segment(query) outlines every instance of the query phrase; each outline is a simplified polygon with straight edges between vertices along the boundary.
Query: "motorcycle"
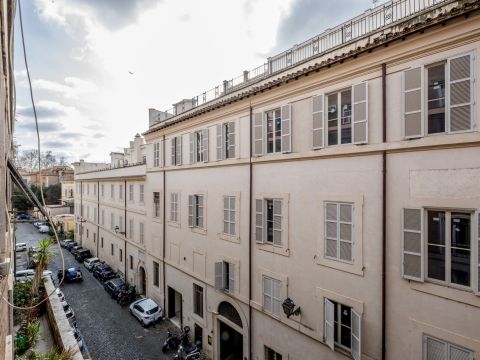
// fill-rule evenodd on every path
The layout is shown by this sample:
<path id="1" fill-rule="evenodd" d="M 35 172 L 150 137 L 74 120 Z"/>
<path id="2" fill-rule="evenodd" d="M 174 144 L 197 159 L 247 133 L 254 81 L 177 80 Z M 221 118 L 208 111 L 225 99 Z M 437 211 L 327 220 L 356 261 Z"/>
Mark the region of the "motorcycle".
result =
<path id="1" fill-rule="evenodd" d="M 122 306 L 127 305 L 131 303 L 135 300 L 136 296 L 135 287 L 131 287 L 127 289 L 120 292 L 117 298 L 117 303 L 121 305 Z"/>
<path id="2" fill-rule="evenodd" d="M 183 345 L 183 344 L 179 345 L 179 346 L 177 353 L 173 358 L 175 360 L 196 360 L 201 359 L 201 344 L 202 343 L 198 342 L 195 344 L 187 344 Z"/>
<path id="3" fill-rule="evenodd" d="M 167 337 L 164 342 L 162 349 L 164 353 L 169 349 L 173 350 L 177 350 L 181 344 L 182 345 L 189 343 L 188 342 L 188 335 L 190 331 L 190 330 L 189 326 L 185 326 L 182 331 L 178 334 L 176 334 L 172 331 L 169 329 L 167 329 Z"/>

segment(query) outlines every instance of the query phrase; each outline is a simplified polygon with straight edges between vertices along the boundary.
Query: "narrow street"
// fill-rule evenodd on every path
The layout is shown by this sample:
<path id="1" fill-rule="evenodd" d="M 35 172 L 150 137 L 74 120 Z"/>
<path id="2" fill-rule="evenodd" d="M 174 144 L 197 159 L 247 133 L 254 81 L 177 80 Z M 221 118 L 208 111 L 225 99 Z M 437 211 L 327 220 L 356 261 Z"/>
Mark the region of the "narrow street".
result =
<path id="1" fill-rule="evenodd" d="M 121 307 L 108 294 L 103 288 L 103 286 L 83 265 L 78 263 L 68 251 L 62 249 L 65 259 L 65 268 L 76 266 L 81 268 L 84 278 L 82 283 L 63 284 L 61 288 L 67 301 L 72 307 L 75 312 L 78 327 L 85 341 L 92 359 L 104 360 L 119 359 L 137 360 L 150 359 L 170 359 L 174 353 L 163 354 L 161 350 L 167 327 L 172 326 L 167 320 L 150 327 L 144 329 L 137 320 L 129 313 L 128 306 Z M 28 246 L 34 245 L 36 229 L 31 224 L 19 224 L 17 234 L 17 242 L 28 242 Z M 61 257 L 57 255 L 52 263 L 48 268 L 53 271 L 55 283 L 57 283 L 56 274 L 58 269 L 61 265 Z"/>

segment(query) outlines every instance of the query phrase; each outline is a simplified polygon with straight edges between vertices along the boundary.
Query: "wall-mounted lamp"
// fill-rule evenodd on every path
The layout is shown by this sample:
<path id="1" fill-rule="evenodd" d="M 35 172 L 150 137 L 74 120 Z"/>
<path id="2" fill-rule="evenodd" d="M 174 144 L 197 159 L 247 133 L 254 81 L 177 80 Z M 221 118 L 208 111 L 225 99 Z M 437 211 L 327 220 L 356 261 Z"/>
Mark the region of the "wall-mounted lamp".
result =
<path id="1" fill-rule="evenodd" d="M 293 315 L 299 315 L 301 311 L 300 312 L 300 307 L 297 307 L 295 310 L 295 305 L 292 299 L 288 298 L 286 299 L 285 299 L 282 305 L 284 312 L 287 317 L 288 318 Z"/>
<path id="2" fill-rule="evenodd" d="M 121 234 L 125 236 L 126 234 L 126 232 L 118 231 L 120 230 L 119 226 L 115 226 L 115 227 L 114 229 L 116 234 Z"/>
<path id="3" fill-rule="evenodd" d="M 77 217 L 77 222 L 82 223 L 86 222 L 87 220 L 80 218 L 82 217 Z"/>

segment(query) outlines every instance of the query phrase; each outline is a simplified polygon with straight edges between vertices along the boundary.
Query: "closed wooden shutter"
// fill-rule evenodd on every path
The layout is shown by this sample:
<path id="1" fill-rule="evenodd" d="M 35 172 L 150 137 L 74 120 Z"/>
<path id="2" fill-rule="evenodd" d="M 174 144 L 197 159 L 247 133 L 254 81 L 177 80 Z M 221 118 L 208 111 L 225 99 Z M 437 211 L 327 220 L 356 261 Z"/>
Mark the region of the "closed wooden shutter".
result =
<path id="1" fill-rule="evenodd" d="M 202 134 L 203 160 L 204 162 L 208 162 L 209 160 L 209 129 L 207 128 L 202 130 Z"/>
<path id="2" fill-rule="evenodd" d="M 325 303 L 324 326 L 324 339 L 326 344 L 333 350 L 335 346 L 334 341 L 335 343 L 334 336 L 335 338 L 334 329 L 334 320 L 335 306 L 333 302 L 328 299 L 325 299 Z"/>
<path id="3" fill-rule="evenodd" d="M 472 127 L 472 106 L 473 102 L 472 91 L 472 56 L 469 54 L 448 59 L 449 77 L 449 127 L 450 132 L 463 131 L 470 130 Z"/>
<path id="4" fill-rule="evenodd" d="M 273 202 L 273 243 L 276 245 L 281 245 L 282 243 L 282 200 L 274 199 Z"/>
<path id="5" fill-rule="evenodd" d="M 263 131 L 264 133 L 263 120 L 263 113 L 257 113 L 253 114 L 253 138 L 254 150 L 253 155 L 256 156 L 262 156 L 263 154 L 263 142 L 264 136 Z"/>
<path id="6" fill-rule="evenodd" d="M 234 293 L 235 291 L 235 264 L 231 263 L 228 263 L 229 269 L 229 277 L 228 282 L 229 280 L 229 291 L 230 293 Z"/>
<path id="7" fill-rule="evenodd" d="M 357 360 L 361 360 L 361 315 L 356 312 L 355 310 L 351 309 L 351 352 L 353 359 Z"/>
<path id="8" fill-rule="evenodd" d="M 423 117 L 423 67 L 419 67 L 404 71 L 403 82 L 404 89 L 403 100 L 403 129 L 405 138 L 414 138 L 423 136 L 424 130 Z"/>
<path id="9" fill-rule="evenodd" d="M 170 140 L 171 144 L 171 165 L 174 166 L 176 165 L 176 139 L 175 137 Z"/>
<path id="10" fill-rule="evenodd" d="M 194 197 L 193 195 L 189 195 L 188 198 L 188 225 L 189 227 L 193 227 L 194 225 Z"/>
<path id="11" fill-rule="evenodd" d="M 182 140 L 183 136 L 180 136 L 176 137 L 176 165 L 182 165 Z"/>
<path id="12" fill-rule="evenodd" d="M 289 104 L 281 107 L 281 147 L 282 153 L 286 153 L 291 152 L 291 105 Z"/>
<path id="13" fill-rule="evenodd" d="M 263 237 L 263 206 L 263 199 L 256 199 L 255 202 L 255 238 L 256 242 L 262 243 L 264 242 Z"/>
<path id="14" fill-rule="evenodd" d="M 216 125 L 216 160 L 218 161 L 223 159 L 224 150 L 223 149 L 224 145 L 223 136 L 223 124 L 220 124 Z"/>
<path id="15" fill-rule="evenodd" d="M 194 133 L 192 132 L 193 133 L 189 133 L 189 163 L 192 164 L 195 162 L 194 151 L 195 153 L 194 146 Z"/>
<path id="16" fill-rule="evenodd" d="M 319 95 L 313 97 L 312 128 L 312 139 L 313 149 L 319 149 L 324 147 L 324 113 L 323 109 L 324 105 L 323 98 L 323 94 Z"/>
<path id="17" fill-rule="evenodd" d="M 447 355 L 447 343 L 430 337 L 425 337 L 424 350 L 424 359 L 429 360 L 448 360 Z"/>
<path id="18" fill-rule="evenodd" d="M 353 142 L 355 144 L 362 144 L 368 142 L 368 84 L 366 81 L 359 84 L 353 86 L 353 118 L 352 116 Z"/>
<path id="19" fill-rule="evenodd" d="M 224 285 L 223 276 L 223 262 L 215 262 L 215 289 L 218 290 L 223 290 L 224 288 L 223 283 Z"/>
<path id="20" fill-rule="evenodd" d="M 194 206 L 194 210 L 193 212 L 194 218 L 197 222 L 197 226 L 201 228 L 204 228 L 204 196 L 202 195 L 196 195 L 195 198 L 197 202 L 196 206 Z M 198 208 L 198 214 L 196 210 L 196 209 Z"/>
<path id="21" fill-rule="evenodd" d="M 325 239 L 325 256 L 328 257 L 337 259 L 339 256 L 338 252 L 339 244 L 338 237 L 339 239 L 338 228 L 338 204 L 329 202 L 324 204 L 325 227 L 324 225 Z"/>
<path id="22" fill-rule="evenodd" d="M 235 141 L 235 123 L 236 122 L 232 121 L 228 123 L 228 158 L 234 158 L 236 157 L 236 153 L 235 148 L 236 148 Z"/>
<path id="23" fill-rule="evenodd" d="M 403 256 L 402 269 L 402 274 L 405 279 L 408 279 L 423 282 L 424 280 L 424 252 L 423 229 L 423 209 L 419 208 L 403 208 L 402 229 L 402 252 Z"/>

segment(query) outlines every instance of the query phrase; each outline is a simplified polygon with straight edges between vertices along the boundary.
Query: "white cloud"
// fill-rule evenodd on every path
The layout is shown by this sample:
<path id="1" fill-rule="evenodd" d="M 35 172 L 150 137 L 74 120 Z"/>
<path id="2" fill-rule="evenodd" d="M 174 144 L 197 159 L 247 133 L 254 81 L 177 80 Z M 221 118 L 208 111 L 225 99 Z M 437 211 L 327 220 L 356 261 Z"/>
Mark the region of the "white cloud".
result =
<path id="1" fill-rule="evenodd" d="M 61 83 L 44 79 L 37 79 L 33 80 L 32 85 L 34 90 L 38 90 L 49 91 L 59 93 L 64 97 L 68 99 L 77 99 L 81 96 L 90 93 L 94 93 L 97 89 L 96 85 L 89 81 L 74 77 L 64 77 L 64 84 Z"/>

